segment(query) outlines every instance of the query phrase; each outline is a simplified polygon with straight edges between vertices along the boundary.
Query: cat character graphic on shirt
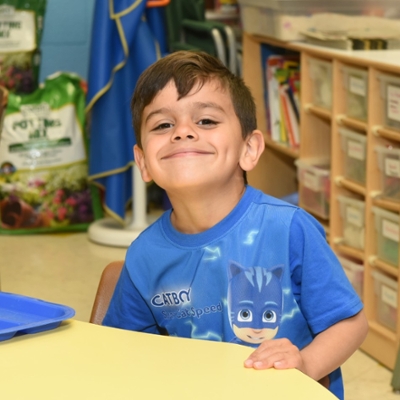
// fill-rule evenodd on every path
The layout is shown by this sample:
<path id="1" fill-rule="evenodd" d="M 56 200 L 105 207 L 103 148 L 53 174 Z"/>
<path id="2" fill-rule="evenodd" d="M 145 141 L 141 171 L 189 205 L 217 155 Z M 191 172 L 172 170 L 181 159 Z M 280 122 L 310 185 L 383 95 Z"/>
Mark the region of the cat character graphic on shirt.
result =
<path id="1" fill-rule="evenodd" d="M 228 308 L 231 326 L 236 337 L 233 342 L 245 344 L 258 345 L 265 340 L 274 338 L 277 334 L 282 316 L 283 308 L 283 295 L 281 281 L 283 270 L 282 266 L 276 266 L 270 269 L 259 267 L 253 267 L 245 268 L 233 262 L 229 265 L 228 274 L 229 281 L 228 286 Z"/>

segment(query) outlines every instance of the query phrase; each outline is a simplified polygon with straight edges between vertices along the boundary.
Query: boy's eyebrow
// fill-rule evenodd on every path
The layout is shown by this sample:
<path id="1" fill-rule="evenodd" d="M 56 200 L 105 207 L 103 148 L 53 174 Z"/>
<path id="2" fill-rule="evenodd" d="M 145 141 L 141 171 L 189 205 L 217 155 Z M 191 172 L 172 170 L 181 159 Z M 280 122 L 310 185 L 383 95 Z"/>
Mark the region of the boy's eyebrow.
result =
<path id="1" fill-rule="evenodd" d="M 155 110 L 154 110 L 149 113 L 145 119 L 145 122 L 147 122 L 153 115 L 160 114 L 164 113 L 168 111 L 168 108 L 160 108 Z"/>
<path id="2" fill-rule="evenodd" d="M 219 104 L 212 102 L 198 102 L 194 103 L 197 107 L 202 108 L 213 108 L 217 109 L 221 111 L 225 111 L 223 107 L 222 108 Z"/>

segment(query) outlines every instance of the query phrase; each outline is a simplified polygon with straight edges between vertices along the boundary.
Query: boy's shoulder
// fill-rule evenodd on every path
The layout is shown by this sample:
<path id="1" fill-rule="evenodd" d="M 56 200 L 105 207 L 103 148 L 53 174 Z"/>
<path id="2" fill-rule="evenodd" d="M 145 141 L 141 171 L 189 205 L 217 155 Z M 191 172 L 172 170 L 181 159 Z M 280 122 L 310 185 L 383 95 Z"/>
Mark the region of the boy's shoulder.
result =
<path id="1" fill-rule="evenodd" d="M 325 236 L 324 229 L 319 221 L 312 215 L 300 207 L 286 201 L 267 194 L 255 188 L 249 187 L 253 194 L 254 198 L 253 202 L 259 207 L 266 206 L 270 208 L 270 211 L 275 218 L 279 215 L 291 216 L 290 219 L 293 223 L 291 225 L 291 229 L 297 231 L 302 230 L 304 231 L 310 228 L 316 229 Z"/>
<path id="2" fill-rule="evenodd" d="M 253 202 L 260 205 L 267 205 L 280 207 L 284 207 L 292 210 L 293 211 L 297 210 L 300 208 L 296 205 L 288 202 L 284 200 L 265 193 L 260 190 L 255 188 L 251 186 L 248 186 L 246 192 L 249 192 L 253 199 Z"/>

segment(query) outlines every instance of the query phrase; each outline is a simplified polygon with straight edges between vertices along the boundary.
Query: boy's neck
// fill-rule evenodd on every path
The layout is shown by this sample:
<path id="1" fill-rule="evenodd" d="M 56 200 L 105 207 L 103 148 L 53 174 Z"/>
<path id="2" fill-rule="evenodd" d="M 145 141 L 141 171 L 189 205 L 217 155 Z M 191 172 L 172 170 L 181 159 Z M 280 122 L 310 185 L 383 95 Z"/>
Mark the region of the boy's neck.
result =
<path id="1" fill-rule="evenodd" d="M 183 196 L 174 195 L 169 193 L 170 200 L 173 207 L 173 211 L 171 215 L 171 222 L 175 229 L 182 233 L 191 234 L 201 233 L 213 227 L 228 215 L 236 206 L 245 192 L 245 185 L 226 191 L 220 189 L 212 193 L 187 193 Z"/>

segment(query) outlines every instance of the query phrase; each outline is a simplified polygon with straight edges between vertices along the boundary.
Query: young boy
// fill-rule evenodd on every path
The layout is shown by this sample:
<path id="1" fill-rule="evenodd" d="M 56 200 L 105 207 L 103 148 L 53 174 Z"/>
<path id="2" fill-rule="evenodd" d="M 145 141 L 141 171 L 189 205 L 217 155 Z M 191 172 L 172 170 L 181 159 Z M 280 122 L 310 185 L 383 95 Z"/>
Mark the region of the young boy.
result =
<path id="1" fill-rule="evenodd" d="M 158 61 L 147 69 L 138 80 L 131 106 L 137 143 L 134 148 L 135 159 L 145 183 L 153 180 L 168 193 L 172 208 L 140 235 L 128 249 L 125 264 L 103 325 L 151 333 L 166 333 L 176 336 L 239 343 L 257 348 L 244 363 L 245 367 L 258 369 L 275 368 L 297 368 L 316 380 L 322 380 L 336 396 L 343 399 L 343 386 L 339 367 L 359 346 L 366 336 L 367 326 L 362 304 L 346 278 L 341 266 L 326 242 L 323 229 L 315 219 L 301 209 L 267 195 L 247 185 L 246 173 L 255 167 L 264 148 L 263 134 L 256 128 L 255 105 L 250 92 L 241 79 L 235 76 L 216 59 L 204 53 L 176 52 Z"/>

